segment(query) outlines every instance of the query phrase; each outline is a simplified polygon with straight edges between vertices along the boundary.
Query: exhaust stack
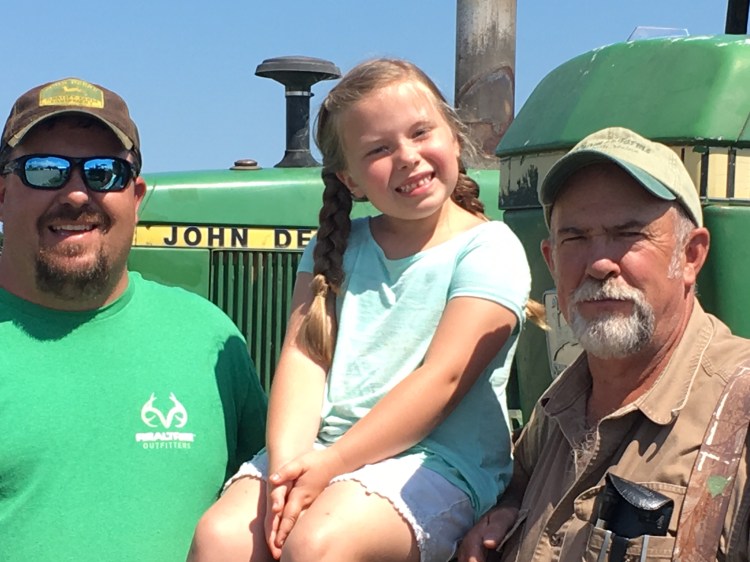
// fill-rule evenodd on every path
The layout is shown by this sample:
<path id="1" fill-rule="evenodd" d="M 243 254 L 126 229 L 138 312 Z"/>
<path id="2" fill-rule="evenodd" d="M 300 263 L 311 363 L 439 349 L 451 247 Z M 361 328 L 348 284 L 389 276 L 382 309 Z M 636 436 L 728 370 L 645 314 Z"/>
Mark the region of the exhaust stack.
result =
<path id="1" fill-rule="evenodd" d="M 313 95 L 311 91 L 312 85 L 323 80 L 338 79 L 341 75 L 339 68 L 331 62 L 317 58 L 298 56 L 286 56 L 267 59 L 257 66 L 255 74 L 261 77 L 271 78 L 285 86 L 286 106 L 286 148 L 284 158 L 274 167 L 313 167 L 321 165 L 312 156 L 310 149 L 310 99 Z"/>
<path id="2" fill-rule="evenodd" d="M 476 161 L 466 161 L 467 165 L 474 168 L 495 169 L 499 166 L 494 151 L 514 117 L 516 25 L 516 0 L 457 0 L 456 68 L 455 89 L 455 105 L 460 116 L 469 129 L 469 135 L 479 150 Z"/>

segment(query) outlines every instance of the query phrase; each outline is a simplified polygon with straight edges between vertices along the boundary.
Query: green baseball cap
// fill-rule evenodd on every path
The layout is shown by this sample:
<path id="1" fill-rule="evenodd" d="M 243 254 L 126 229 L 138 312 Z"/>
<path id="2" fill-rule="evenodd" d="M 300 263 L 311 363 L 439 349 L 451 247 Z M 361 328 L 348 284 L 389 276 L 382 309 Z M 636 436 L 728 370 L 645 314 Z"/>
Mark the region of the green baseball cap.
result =
<path id="1" fill-rule="evenodd" d="M 538 198 L 543 207 L 546 222 L 549 227 L 552 207 L 561 188 L 572 174 L 585 167 L 596 163 L 609 162 L 617 165 L 629 174 L 646 190 L 659 199 L 678 202 L 697 226 L 703 226 L 702 209 L 697 190 L 681 159 L 672 149 L 663 144 L 651 141 L 626 128 L 618 127 L 609 127 L 591 134 L 579 142 L 564 156 L 554 164 L 540 185 L 538 192 Z"/>

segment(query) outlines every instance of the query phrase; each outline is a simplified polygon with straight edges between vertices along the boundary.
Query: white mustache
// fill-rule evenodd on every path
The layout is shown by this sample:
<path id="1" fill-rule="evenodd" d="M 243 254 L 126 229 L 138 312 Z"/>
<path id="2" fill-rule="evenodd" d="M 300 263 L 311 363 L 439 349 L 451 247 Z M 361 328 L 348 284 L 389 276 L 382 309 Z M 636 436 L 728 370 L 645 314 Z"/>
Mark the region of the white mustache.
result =
<path id="1" fill-rule="evenodd" d="M 622 283 L 618 283 L 614 279 L 610 278 L 604 281 L 599 281 L 592 279 L 586 279 L 574 292 L 572 296 L 572 303 L 577 304 L 583 301 L 614 300 L 628 300 L 638 302 L 642 302 L 644 298 L 643 293 L 639 290 Z"/>

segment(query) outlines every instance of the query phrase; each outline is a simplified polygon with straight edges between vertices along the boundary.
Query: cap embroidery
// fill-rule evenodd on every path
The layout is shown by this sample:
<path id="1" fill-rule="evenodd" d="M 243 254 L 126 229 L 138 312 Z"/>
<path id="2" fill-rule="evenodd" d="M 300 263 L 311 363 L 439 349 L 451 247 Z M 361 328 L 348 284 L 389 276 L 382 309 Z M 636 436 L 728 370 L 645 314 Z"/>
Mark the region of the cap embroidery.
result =
<path id="1" fill-rule="evenodd" d="M 644 152 L 648 154 L 652 153 L 652 149 L 636 139 L 607 137 L 606 139 L 597 139 L 585 140 L 579 143 L 575 150 L 588 149 L 596 149 L 602 147 L 607 147 L 612 145 L 623 150 L 628 150 L 632 152 Z"/>
<path id="2" fill-rule="evenodd" d="M 101 89 L 83 80 L 71 79 L 66 79 L 49 85 L 42 89 L 39 94 L 39 106 L 66 106 L 96 108 L 104 108 L 104 94 Z"/>

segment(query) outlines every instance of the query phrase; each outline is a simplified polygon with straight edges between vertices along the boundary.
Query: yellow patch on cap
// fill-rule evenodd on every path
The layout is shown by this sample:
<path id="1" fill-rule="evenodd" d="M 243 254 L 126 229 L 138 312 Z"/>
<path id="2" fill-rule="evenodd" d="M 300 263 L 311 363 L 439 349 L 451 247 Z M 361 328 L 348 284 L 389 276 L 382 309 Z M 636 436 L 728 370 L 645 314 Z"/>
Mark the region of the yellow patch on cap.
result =
<path id="1" fill-rule="evenodd" d="M 102 90 L 86 81 L 74 79 L 65 79 L 49 85 L 42 89 L 39 94 L 39 106 L 62 106 L 96 108 L 104 108 L 104 94 Z"/>

